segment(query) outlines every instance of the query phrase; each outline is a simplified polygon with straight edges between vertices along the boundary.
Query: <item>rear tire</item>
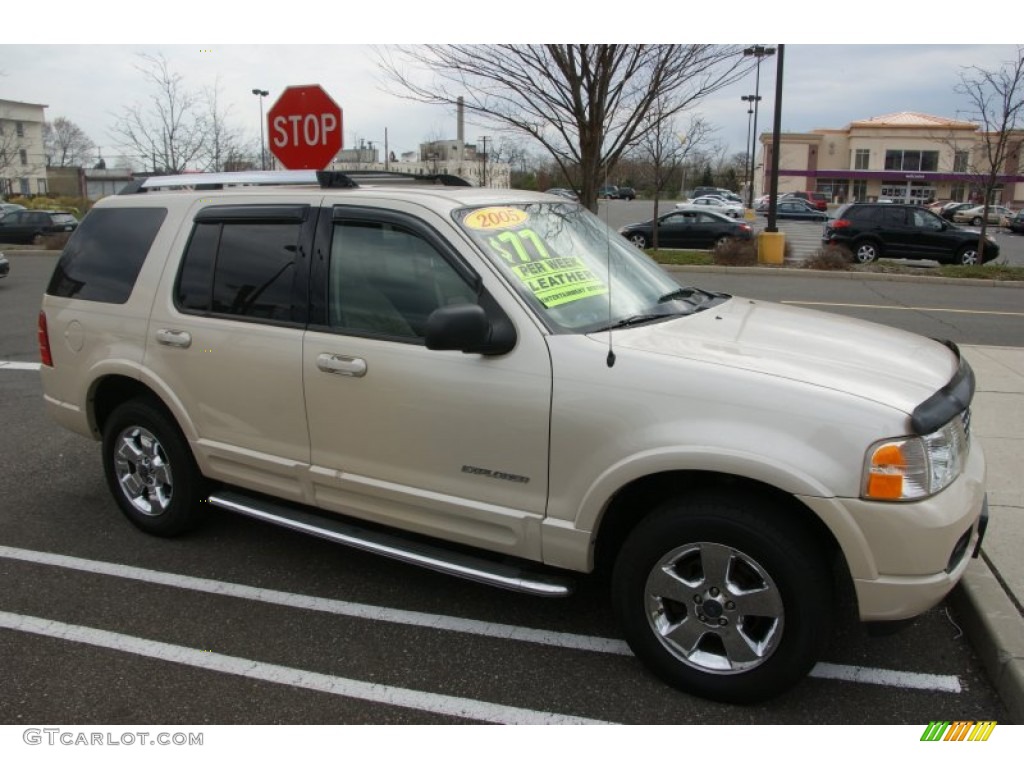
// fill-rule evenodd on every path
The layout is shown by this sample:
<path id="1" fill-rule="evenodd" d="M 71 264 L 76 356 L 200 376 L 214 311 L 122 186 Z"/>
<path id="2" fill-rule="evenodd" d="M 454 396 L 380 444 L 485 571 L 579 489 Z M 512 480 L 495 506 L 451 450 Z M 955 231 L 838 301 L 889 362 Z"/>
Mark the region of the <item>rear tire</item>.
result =
<path id="1" fill-rule="evenodd" d="M 118 406 L 107 419 L 103 432 L 103 463 L 108 486 L 122 512 L 138 528 L 158 536 L 174 536 L 192 529 L 200 523 L 205 515 L 206 484 L 194 460 L 187 442 L 177 426 L 164 411 L 147 399 L 135 399 Z"/>
<path id="2" fill-rule="evenodd" d="M 708 492 L 666 503 L 638 525 L 624 543 L 614 566 L 612 593 L 615 612 L 631 649 L 657 676 L 685 692 L 719 701 L 748 704 L 774 697 L 800 681 L 812 667 L 829 632 L 833 600 L 830 568 L 818 542 L 781 507 L 750 495 Z"/>
<path id="3" fill-rule="evenodd" d="M 874 262 L 880 255 L 879 247 L 875 243 L 868 241 L 857 243 L 854 247 L 854 257 L 858 263 L 865 264 Z"/>

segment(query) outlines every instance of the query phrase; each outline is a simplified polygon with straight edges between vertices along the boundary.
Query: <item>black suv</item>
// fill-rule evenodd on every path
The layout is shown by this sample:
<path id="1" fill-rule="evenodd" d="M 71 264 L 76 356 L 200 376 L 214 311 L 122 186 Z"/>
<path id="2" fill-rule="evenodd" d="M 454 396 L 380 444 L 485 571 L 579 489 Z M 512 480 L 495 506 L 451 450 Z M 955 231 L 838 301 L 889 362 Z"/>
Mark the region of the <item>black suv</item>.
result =
<path id="1" fill-rule="evenodd" d="M 822 238 L 825 243 L 849 247 L 858 263 L 869 263 L 881 257 L 916 259 L 932 259 L 940 262 L 970 265 L 982 263 L 979 253 L 979 230 L 959 227 L 918 206 L 889 203 L 850 203 L 837 210 L 835 218 L 826 222 Z M 991 261 L 999 256 L 999 246 L 990 236 L 986 236 L 983 262 Z"/>

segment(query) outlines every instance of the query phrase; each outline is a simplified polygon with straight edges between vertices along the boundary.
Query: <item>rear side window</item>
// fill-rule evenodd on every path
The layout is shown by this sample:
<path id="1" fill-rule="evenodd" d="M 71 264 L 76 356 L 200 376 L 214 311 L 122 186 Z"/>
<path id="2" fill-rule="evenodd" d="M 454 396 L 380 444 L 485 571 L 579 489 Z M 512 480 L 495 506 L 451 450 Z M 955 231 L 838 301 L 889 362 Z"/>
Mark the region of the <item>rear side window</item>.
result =
<path id="1" fill-rule="evenodd" d="M 268 219 L 260 220 L 261 211 L 254 208 L 217 211 L 197 221 L 184 256 L 175 292 L 176 304 L 181 311 L 233 316 L 275 322 L 294 322 L 293 301 L 300 240 L 306 208 L 297 206 L 289 210 L 275 209 Z"/>
<path id="2" fill-rule="evenodd" d="M 892 226 L 902 226 L 906 224 L 906 209 L 888 206 L 881 209 L 882 217 L 882 221 L 885 225 Z"/>
<path id="3" fill-rule="evenodd" d="M 166 216 L 166 208 L 94 208 L 82 221 L 64 249 L 46 291 L 48 295 L 119 304 L 125 303 L 130 296 L 141 268 Z"/>
<path id="4" fill-rule="evenodd" d="M 871 206 L 853 206 L 843 216 L 843 218 L 859 222 L 865 223 L 878 221 L 878 208 Z"/>

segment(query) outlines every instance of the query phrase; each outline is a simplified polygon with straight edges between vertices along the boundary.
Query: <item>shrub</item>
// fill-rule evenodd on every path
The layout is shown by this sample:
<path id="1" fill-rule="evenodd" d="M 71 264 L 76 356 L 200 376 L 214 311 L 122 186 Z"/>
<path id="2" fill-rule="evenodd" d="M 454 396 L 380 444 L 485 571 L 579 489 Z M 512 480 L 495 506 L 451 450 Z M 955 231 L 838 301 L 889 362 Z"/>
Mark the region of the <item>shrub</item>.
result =
<path id="1" fill-rule="evenodd" d="M 851 270 L 853 262 L 852 253 L 846 248 L 835 245 L 827 245 L 817 250 L 808 258 L 804 262 L 802 266 L 807 269 L 847 271 Z"/>
<path id="2" fill-rule="evenodd" d="M 742 240 L 733 238 L 725 241 L 713 250 L 713 263 L 717 265 L 734 266 L 756 266 L 758 262 L 756 240 Z"/>

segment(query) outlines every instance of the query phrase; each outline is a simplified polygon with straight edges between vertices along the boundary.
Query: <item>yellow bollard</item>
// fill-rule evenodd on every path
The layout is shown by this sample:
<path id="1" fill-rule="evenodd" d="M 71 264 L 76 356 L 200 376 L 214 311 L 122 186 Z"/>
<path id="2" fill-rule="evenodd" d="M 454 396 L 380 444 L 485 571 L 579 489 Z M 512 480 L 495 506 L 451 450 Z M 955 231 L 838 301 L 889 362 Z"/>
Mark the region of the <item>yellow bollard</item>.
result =
<path id="1" fill-rule="evenodd" d="M 770 264 L 781 265 L 784 263 L 785 241 L 785 234 L 782 232 L 761 232 L 758 236 L 758 263 L 763 264 Z"/>

